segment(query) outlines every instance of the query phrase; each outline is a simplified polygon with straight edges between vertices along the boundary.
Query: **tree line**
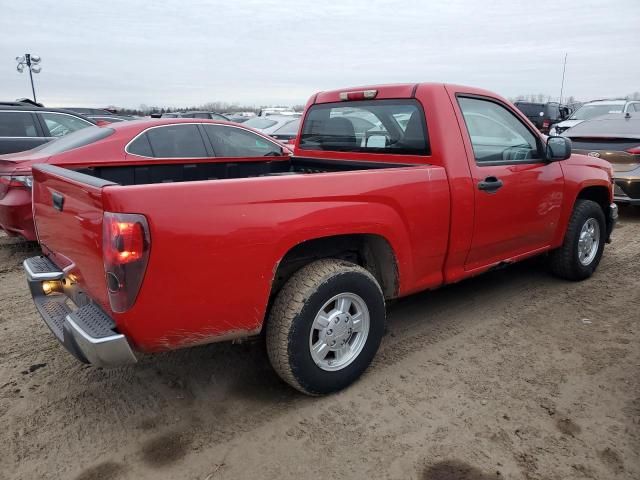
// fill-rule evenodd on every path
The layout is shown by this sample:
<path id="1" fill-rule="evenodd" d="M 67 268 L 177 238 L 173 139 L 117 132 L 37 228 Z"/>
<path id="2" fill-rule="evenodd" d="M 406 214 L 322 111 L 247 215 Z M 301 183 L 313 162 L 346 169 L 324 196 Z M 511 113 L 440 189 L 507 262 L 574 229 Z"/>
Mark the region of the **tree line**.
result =
<path id="1" fill-rule="evenodd" d="M 157 106 L 150 106 L 142 103 L 138 108 L 122 108 L 115 106 L 106 107 L 115 110 L 122 114 L 144 116 L 156 113 L 185 112 L 186 111 L 204 111 L 220 113 L 252 112 L 257 114 L 262 108 L 277 106 L 279 105 L 266 105 L 262 106 L 246 105 L 235 103 L 221 102 L 218 101 L 214 102 L 209 102 L 198 105 L 194 105 L 181 107 Z M 297 111 L 301 111 L 305 105 L 295 105 L 292 107 L 287 106 L 287 108 L 292 108 Z"/>

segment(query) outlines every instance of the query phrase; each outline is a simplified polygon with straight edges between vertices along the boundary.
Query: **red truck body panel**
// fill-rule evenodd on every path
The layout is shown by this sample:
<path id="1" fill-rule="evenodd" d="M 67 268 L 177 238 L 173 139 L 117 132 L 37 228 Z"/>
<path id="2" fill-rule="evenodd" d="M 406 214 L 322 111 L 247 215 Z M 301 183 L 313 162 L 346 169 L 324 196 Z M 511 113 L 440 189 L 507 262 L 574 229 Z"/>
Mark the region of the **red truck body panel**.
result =
<path id="1" fill-rule="evenodd" d="M 361 87 L 318 93 L 309 101 L 305 115 L 314 103 L 340 102 L 341 91 L 377 90 L 376 99 L 415 98 L 425 110 L 431 149 L 430 155 L 403 155 L 309 150 L 299 148 L 299 134 L 293 156 L 319 160 L 403 164 L 399 167 L 274 177 L 264 177 L 126 186 L 110 185 L 96 191 L 35 169 L 35 205 L 37 224 L 45 251 L 67 253 L 88 292 L 111 314 L 118 327 L 140 351 L 157 351 L 258 333 L 264 323 L 277 267 L 290 249 L 310 240 L 339 235 L 368 234 L 384 238 L 392 248 L 398 272 L 398 297 L 432 288 L 477 274 L 505 262 L 510 262 L 560 246 L 575 199 L 587 187 L 606 188 L 612 201 L 610 167 L 602 160 L 575 155 L 562 163 L 542 161 L 513 165 L 478 166 L 456 97 L 462 94 L 482 97 L 500 103 L 536 131 L 527 118 L 503 98 L 479 89 L 439 84 L 400 85 Z M 106 302 L 100 243 L 101 211 L 141 214 L 148 220 L 151 240 L 149 260 L 138 298 L 131 309 L 122 313 L 111 312 Z M 63 222 L 48 204 L 52 190 L 70 196 L 70 213 Z M 494 195 L 478 190 L 477 183 L 491 174 L 504 180 L 504 188 Z"/>

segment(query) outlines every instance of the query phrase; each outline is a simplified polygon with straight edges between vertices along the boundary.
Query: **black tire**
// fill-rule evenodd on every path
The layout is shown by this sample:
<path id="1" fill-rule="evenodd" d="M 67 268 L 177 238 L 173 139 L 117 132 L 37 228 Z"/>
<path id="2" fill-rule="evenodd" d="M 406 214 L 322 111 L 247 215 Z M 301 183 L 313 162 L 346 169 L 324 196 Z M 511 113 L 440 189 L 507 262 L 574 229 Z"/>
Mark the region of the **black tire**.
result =
<path id="1" fill-rule="evenodd" d="M 579 281 L 590 277 L 596 269 L 602 257 L 606 235 L 606 222 L 604 213 L 598 203 L 590 200 L 578 199 L 569 221 L 562 246 L 550 253 L 550 269 L 557 276 L 568 280 Z M 595 257 L 586 265 L 581 262 L 578 255 L 578 244 L 582 228 L 589 219 L 595 219 L 599 227 L 599 243 Z"/>
<path id="2" fill-rule="evenodd" d="M 309 395 L 319 395 L 331 393 L 343 389 L 358 379 L 370 364 L 379 346 L 384 331 L 385 313 L 385 305 L 383 293 L 378 283 L 371 273 L 357 265 L 346 261 L 334 259 L 327 259 L 313 262 L 295 273 L 287 282 L 278 294 L 271 308 L 266 329 L 266 340 L 268 356 L 273 367 L 282 379 L 298 390 Z M 309 346 L 311 329 L 315 318 L 327 301 L 342 293 L 356 294 L 365 302 L 369 315 L 369 330 L 360 353 L 347 365 L 337 371 L 328 371 L 320 368 L 312 358 Z"/>

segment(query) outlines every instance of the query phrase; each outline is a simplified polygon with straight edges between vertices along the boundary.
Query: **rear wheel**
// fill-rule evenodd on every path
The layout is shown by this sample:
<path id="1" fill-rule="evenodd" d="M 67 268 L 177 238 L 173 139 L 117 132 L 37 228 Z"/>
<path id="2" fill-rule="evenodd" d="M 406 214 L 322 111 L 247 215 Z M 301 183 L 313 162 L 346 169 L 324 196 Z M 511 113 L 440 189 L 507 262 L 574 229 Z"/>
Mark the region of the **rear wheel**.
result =
<path id="1" fill-rule="evenodd" d="M 552 272 L 560 277 L 571 280 L 582 280 L 591 276 L 597 267 L 602 257 L 606 235 L 606 223 L 604 213 L 599 205 L 595 201 L 579 199 L 576 203 L 566 231 L 563 245 L 550 253 L 550 264 Z"/>
<path id="2" fill-rule="evenodd" d="M 385 308 L 384 299 L 380 286 L 372 275 L 362 267 L 342 260 L 330 259 L 313 262 L 294 274 L 278 294 L 272 307 L 266 328 L 267 349 L 270 360 L 277 373 L 290 385 L 306 394 L 319 395 L 337 391 L 351 384 L 363 373 L 371 362 L 379 346 L 384 331 Z"/>

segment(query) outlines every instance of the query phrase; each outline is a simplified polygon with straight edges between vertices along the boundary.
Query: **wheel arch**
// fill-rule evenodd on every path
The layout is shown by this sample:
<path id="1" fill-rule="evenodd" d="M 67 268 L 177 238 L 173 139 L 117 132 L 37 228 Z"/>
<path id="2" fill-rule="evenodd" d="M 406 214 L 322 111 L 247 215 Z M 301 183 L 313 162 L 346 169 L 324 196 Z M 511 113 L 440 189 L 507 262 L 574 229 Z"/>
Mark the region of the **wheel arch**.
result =
<path id="1" fill-rule="evenodd" d="M 328 258 L 339 258 L 360 265 L 371 273 L 381 286 L 384 295 L 386 299 L 394 298 L 398 295 L 399 287 L 399 279 L 398 258 L 391 244 L 386 238 L 378 234 L 358 233 L 356 234 L 340 234 L 306 240 L 291 247 L 283 256 L 278 263 L 274 273 L 269 299 L 270 303 L 286 282 L 294 273 L 313 261 Z"/>
<path id="2" fill-rule="evenodd" d="M 580 200 L 590 200 L 595 202 L 601 207 L 607 223 L 607 230 L 610 230 L 609 222 L 611 222 L 609 215 L 607 215 L 611 201 L 611 185 L 604 183 L 590 183 L 581 185 L 576 190 L 576 194 L 572 201 L 566 203 L 562 214 L 562 218 L 558 226 L 556 237 L 553 243 L 553 247 L 558 247 L 563 243 L 569 220 L 577 202 Z"/>

